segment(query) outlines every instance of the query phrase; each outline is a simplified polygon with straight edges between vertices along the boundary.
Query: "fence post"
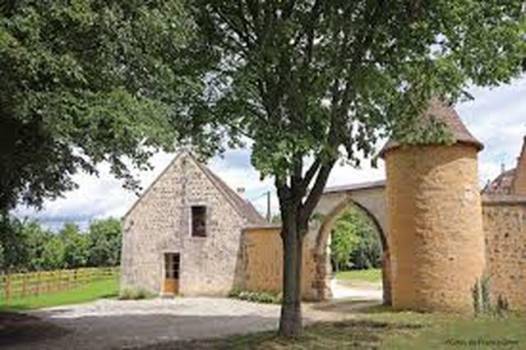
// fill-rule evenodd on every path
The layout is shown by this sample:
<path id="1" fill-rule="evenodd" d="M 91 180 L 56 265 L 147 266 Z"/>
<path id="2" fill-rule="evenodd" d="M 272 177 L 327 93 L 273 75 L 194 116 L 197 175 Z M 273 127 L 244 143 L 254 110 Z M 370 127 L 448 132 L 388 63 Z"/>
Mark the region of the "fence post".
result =
<path id="1" fill-rule="evenodd" d="M 10 295 L 10 277 L 9 273 L 6 273 L 5 278 L 5 293 L 6 305 L 9 305 Z"/>
<path id="2" fill-rule="evenodd" d="M 40 284 L 41 278 L 40 271 L 37 271 L 37 275 L 36 277 L 37 283 L 36 281 L 35 293 L 33 293 L 37 296 L 39 295 L 40 289 Z"/>
<path id="3" fill-rule="evenodd" d="M 23 273 L 22 276 L 22 297 L 25 297 L 27 292 L 27 273 Z"/>

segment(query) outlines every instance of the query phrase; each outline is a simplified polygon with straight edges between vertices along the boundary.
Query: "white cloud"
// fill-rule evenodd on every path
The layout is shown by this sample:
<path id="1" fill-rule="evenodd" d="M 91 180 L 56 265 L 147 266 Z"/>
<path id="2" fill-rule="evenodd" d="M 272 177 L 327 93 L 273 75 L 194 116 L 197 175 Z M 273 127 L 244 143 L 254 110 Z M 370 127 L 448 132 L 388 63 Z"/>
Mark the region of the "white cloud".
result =
<path id="1" fill-rule="evenodd" d="M 471 91 L 476 100 L 457 105 L 457 110 L 470 130 L 486 147 L 480 155 L 480 176 L 481 182 L 493 178 L 500 172 L 500 164 L 505 163 L 507 168 L 514 167 L 526 130 L 526 76 L 509 85 L 491 89 L 473 88 Z M 46 201 L 43 211 L 37 212 L 29 208 L 17 208 L 16 213 L 21 216 L 28 216 L 36 218 L 54 227 L 66 220 L 75 221 L 85 226 L 91 219 L 112 216 L 121 217 L 137 198 L 134 194 L 122 188 L 121 183 L 110 175 L 107 166 L 100 166 L 100 177 L 89 176 L 81 173 L 73 178 L 80 184 L 79 188 L 54 201 Z M 278 204 L 273 187 L 272 179 L 260 180 L 259 174 L 250 164 L 250 151 L 246 149 L 228 151 L 223 158 L 213 158 L 209 164 L 212 170 L 234 189 L 241 187 L 246 188 L 245 197 L 252 202 L 261 213 L 266 213 L 266 191 L 272 191 L 272 212 L 277 213 Z M 338 164 L 333 171 L 329 179 L 328 186 L 377 180 L 384 178 L 383 162 L 379 161 L 378 168 L 372 168 L 368 161 L 364 161 L 361 169 L 355 169 L 350 166 Z M 171 154 L 159 153 L 152 158 L 153 171 L 138 173 L 144 188 L 148 187 L 173 158 Z"/>

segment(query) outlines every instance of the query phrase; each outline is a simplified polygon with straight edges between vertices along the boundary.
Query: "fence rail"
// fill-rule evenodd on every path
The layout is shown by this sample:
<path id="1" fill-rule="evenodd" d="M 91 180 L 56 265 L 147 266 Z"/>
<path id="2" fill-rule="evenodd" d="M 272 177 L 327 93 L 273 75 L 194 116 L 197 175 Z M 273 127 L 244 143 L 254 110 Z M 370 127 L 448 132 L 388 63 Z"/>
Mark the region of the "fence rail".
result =
<path id="1" fill-rule="evenodd" d="M 64 270 L 46 271 L 24 273 L 0 274 L 0 299 L 2 303 L 7 305 L 13 299 L 57 292 L 72 289 L 92 282 L 116 278 L 118 274 L 118 267 L 105 267 L 103 268 L 84 268 Z"/>

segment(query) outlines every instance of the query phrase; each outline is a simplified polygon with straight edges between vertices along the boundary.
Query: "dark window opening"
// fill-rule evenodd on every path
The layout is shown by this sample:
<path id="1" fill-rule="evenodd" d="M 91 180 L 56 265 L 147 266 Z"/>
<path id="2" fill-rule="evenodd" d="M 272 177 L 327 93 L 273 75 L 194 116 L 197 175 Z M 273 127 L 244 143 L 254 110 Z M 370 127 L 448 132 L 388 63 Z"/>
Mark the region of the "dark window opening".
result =
<path id="1" fill-rule="evenodd" d="M 168 279 L 179 279 L 180 263 L 180 254 L 178 253 L 169 253 L 165 254 L 165 277 Z"/>
<path id="2" fill-rule="evenodd" d="M 191 219 L 192 223 L 192 236 L 197 237 L 206 237 L 206 206 L 192 206 L 192 213 L 191 211 L 192 217 Z"/>

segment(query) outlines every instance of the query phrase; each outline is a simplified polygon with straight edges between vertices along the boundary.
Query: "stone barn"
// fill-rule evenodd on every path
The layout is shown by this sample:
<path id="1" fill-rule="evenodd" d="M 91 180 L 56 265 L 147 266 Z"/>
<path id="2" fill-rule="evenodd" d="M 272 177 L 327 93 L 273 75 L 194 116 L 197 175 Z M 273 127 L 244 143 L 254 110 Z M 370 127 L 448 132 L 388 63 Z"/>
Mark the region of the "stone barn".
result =
<path id="1" fill-rule="evenodd" d="M 124 217 L 123 228 L 122 267 L 121 288 L 141 288 L 156 294 L 167 295 L 179 294 L 186 295 L 227 295 L 242 276 L 241 256 L 242 232 L 247 226 L 263 224 L 264 220 L 249 202 L 245 200 L 190 154 L 183 152 L 177 156 L 136 202 Z"/>

